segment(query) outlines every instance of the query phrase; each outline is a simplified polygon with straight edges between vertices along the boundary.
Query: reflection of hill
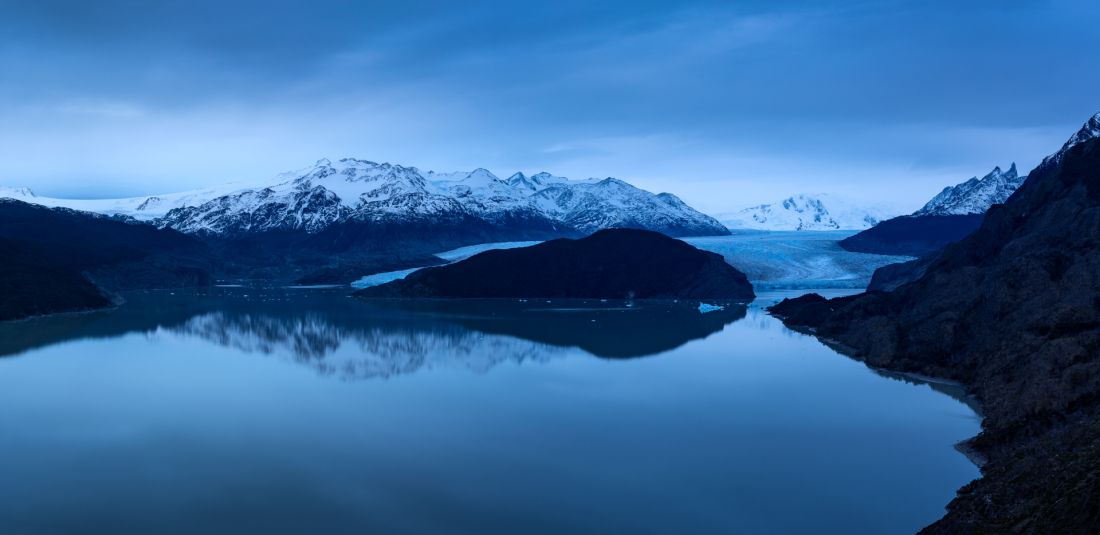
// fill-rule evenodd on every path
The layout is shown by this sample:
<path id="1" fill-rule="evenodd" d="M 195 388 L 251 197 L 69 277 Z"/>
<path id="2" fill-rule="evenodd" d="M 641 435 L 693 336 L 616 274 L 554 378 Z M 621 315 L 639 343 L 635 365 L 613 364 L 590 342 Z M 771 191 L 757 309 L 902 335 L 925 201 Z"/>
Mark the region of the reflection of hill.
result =
<path id="1" fill-rule="evenodd" d="M 522 303 L 514 301 L 397 301 L 363 302 L 336 292 L 233 288 L 191 293 L 146 292 L 128 295 L 126 304 L 112 311 L 37 319 L 27 322 L 0 324 L 0 355 L 9 355 L 66 341 L 117 337 L 132 333 L 165 333 L 196 338 L 243 352 L 279 356 L 310 367 L 323 374 L 347 378 L 388 377 L 433 367 L 456 366 L 482 372 L 504 361 L 547 360 L 573 346 L 603 358 L 639 357 L 665 351 L 721 330 L 727 324 L 745 317 L 745 307 L 738 305 L 722 311 L 700 314 L 692 304 L 663 303 L 634 306 L 594 302 L 584 303 Z"/>
<path id="2" fill-rule="evenodd" d="M 578 347 L 596 356 L 606 358 L 624 358 L 645 356 L 674 349 L 689 341 L 705 337 L 722 330 L 724 326 L 745 317 L 747 309 L 743 304 L 733 304 L 722 310 L 704 314 L 698 313 L 696 302 L 674 303 L 668 302 L 656 303 L 641 302 L 631 307 L 624 304 L 587 301 L 518 302 L 514 301 L 439 301 L 395 300 L 378 302 L 379 306 L 402 310 L 414 310 L 436 314 L 450 321 L 480 332 L 506 335 L 560 347 Z"/>
<path id="3" fill-rule="evenodd" d="M 243 352 L 278 356 L 312 368 L 322 374 L 348 379 L 385 378 L 437 367 L 459 367 L 478 372 L 484 372 L 504 361 L 546 360 L 563 351 L 525 340 L 503 336 L 490 336 L 429 318 L 406 318 L 401 321 L 387 321 L 368 312 L 363 324 L 342 324 L 311 312 L 297 317 L 251 312 L 237 313 L 218 311 L 197 316 L 180 326 L 171 328 L 174 333 L 196 337 Z"/>

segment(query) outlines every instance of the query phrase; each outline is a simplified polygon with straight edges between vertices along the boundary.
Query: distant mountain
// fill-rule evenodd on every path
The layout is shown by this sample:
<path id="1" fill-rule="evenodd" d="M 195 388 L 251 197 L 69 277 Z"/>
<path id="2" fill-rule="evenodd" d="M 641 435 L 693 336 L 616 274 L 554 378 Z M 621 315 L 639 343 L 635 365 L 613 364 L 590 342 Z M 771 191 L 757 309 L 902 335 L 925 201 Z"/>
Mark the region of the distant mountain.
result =
<path id="1" fill-rule="evenodd" d="M 993 204 L 1002 204 L 1026 181 L 1027 176 L 1018 176 L 1015 163 L 1012 163 L 1009 169 L 1003 172 L 1000 167 L 996 167 L 981 179 L 974 177 L 958 185 L 947 187 L 919 210 L 912 216 L 935 215 L 953 215 L 984 214 Z"/>
<path id="2" fill-rule="evenodd" d="M 520 172 L 503 181 L 485 169 L 454 173 L 421 172 L 418 168 L 346 158 L 335 162 L 323 158 L 310 167 L 255 184 L 239 184 L 172 194 L 122 199 L 88 200 L 41 198 L 26 189 L 0 189 L 0 195 L 38 204 L 130 217 L 190 234 L 226 238 L 271 232 L 315 234 L 346 223 L 359 230 L 438 226 L 460 232 L 458 227 L 448 224 L 458 222 L 470 228 L 496 227 L 495 239 L 528 239 L 533 233 L 543 237 L 573 235 L 608 228 L 626 227 L 653 230 L 673 235 L 720 235 L 729 233 L 719 222 L 691 208 L 671 194 L 653 194 L 616 179 L 574 181 L 544 173 L 526 176 Z"/>
<path id="3" fill-rule="evenodd" d="M 418 270 L 402 279 L 363 289 L 354 294 L 362 297 L 401 298 L 538 298 L 677 299 L 751 299 L 754 295 L 752 287 L 744 274 L 727 263 L 720 255 L 698 249 L 686 243 L 655 232 L 632 229 L 606 229 L 581 239 L 558 239 L 528 247 L 487 251 L 449 265 Z"/>
<path id="4" fill-rule="evenodd" d="M 827 195 L 810 195 L 798 194 L 775 203 L 758 205 L 733 212 L 718 214 L 717 218 L 730 229 L 746 229 L 780 231 L 820 230 L 856 230 L 869 228 L 891 215 L 888 210 L 860 207 Z"/>
<path id="5" fill-rule="evenodd" d="M 947 245 L 968 236 L 980 226 L 985 214 L 992 205 L 1004 203 L 1026 180 L 1027 176 L 1018 176 L 1014 162 L 1006 172 L 997 167 L 982 178 L 975 177 L 954 186 L 947 187 L 917 211 L 912 214 L 886 220 L 873 227 L 841 241 L 840 245 L 849 251 L 866 253 L 920 256 L 932 253 Z"/>

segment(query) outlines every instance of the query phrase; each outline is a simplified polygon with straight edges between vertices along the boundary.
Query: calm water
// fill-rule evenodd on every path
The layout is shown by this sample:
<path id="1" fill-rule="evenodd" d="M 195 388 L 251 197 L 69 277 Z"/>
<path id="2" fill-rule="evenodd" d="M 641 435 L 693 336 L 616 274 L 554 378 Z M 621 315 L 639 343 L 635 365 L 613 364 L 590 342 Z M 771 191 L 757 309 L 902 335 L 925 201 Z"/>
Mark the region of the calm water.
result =
<path id="1" fill-rule="evenodd" d="M 755 305 L 702 314 L 693 305 L 553 302 L 372 304 L 344 297 L 340 291 L 226 288 L 197 294 L 137 293 L 117 311 L 0 325 L 0 529 L 1 533 L 481 533 L 595 532 L 644 533 L 910 533 L 939 517 L 956 489 L 979 473 L 952 445 L 978 432 L 979 420 L 965 404 L 929 386 L 884 377 L 803 335 L 789 331 Z"/>

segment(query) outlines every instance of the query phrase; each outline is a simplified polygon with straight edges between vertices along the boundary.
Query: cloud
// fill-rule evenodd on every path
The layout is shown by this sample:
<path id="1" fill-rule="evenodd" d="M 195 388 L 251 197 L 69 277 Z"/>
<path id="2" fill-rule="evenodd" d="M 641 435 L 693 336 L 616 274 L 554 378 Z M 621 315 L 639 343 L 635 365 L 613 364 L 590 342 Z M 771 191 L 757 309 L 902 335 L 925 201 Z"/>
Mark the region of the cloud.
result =
<path id="1" fill-rule="evenodd" d="M 0 184 L 28 185 L 53 194 L 95 190 L 146 194 L 222 180 L 263 177 L 325 157 L 356 156 L 446 170 L 483 166 L 503 172 L 534 169 L 578 176 L 620 176 L 716 209 L 808 191 L 836 191 L 904 202 L 1007 161 L 1032 162 L 1053 150 L 1084 118 L 1100 109 L 1094 90 L 1100 83 L 1092 49 L 1100 8 L 1092 2 L 800 1 L 661 1 L 603 2 L 417 1 L 369 3 L 339 0 L 269 2 L 161 2 L 40 0 L 0 6 L 0 69 L 10 74 L 0 86 L 0 159 Z"/>

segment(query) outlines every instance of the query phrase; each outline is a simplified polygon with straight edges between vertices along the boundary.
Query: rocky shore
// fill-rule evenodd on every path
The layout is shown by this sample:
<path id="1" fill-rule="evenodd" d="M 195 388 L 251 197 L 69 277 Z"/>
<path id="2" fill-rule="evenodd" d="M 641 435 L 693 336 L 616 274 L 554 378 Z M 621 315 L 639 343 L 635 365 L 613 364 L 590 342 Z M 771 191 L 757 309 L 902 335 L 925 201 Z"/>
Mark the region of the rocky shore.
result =
<path id="1" fill-rule="evenodd" d="M 985 416 L 982 433 L 965 446 L 970 454 L 988 460 L 982 467 L 982 478 L 961 488 L 942 519 L 924 529 L 924 533 L 1096 533 L 1100 524 L 1100 137 L 1078 133 L 1056 154 L 1046 159 L 1004 205 L 992 208 L 975 234 L 946 248 L 930 262 L 922 276 L 889 292 L 873 292 L 832 300 L 813 295 L 783 301 L 770 310 L 786 323 L 842 345 L 852 356 L 874 367 L 949 379 L 962 383 L 980 402 Z M 1081 132 L 1100 132 L 1100 114 Z"/>

